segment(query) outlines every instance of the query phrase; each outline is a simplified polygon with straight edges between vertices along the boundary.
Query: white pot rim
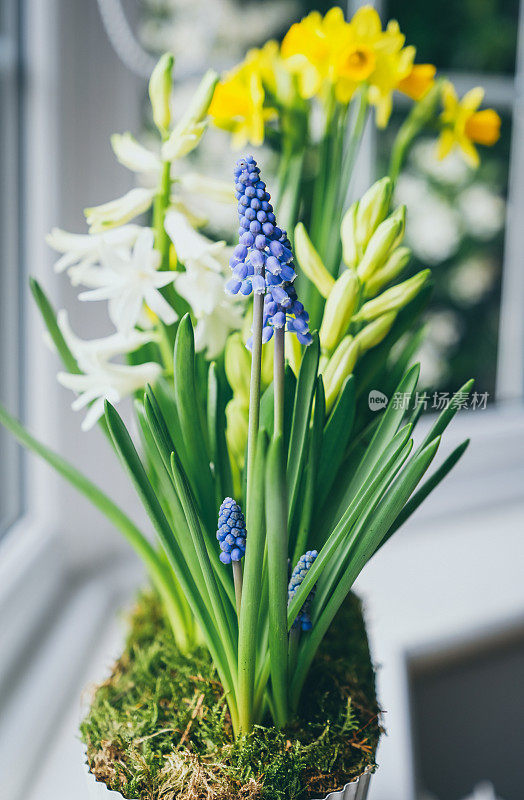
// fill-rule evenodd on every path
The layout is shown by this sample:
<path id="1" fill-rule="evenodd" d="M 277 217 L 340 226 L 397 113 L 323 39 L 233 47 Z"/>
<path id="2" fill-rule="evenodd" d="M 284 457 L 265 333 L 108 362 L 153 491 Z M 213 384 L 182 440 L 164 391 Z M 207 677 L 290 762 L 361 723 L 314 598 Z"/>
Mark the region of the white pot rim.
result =
<path id="1" fill-rule="evenodd" d="M 372 767 L 365 769 L 364 773 L 346 785 L 340 790 L 331 792 L 321 800 L 366 800 L 372 773 Z M 110 790 L 104 782 L 97 780 L 93 773 L 91 773 L 87 760 L 87 752 L 84 745 L 84 764 L 90 800 L 125 800 L 122 794 L 118 791 Z"/>

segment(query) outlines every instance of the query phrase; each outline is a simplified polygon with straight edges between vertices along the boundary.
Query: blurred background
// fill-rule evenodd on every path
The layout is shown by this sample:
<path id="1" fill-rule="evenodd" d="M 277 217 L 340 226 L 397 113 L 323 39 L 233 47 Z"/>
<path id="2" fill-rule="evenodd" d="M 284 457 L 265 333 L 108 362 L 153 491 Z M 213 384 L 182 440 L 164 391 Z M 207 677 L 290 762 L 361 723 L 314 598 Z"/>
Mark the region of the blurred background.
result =
<path id="1" fill-rule="evenodd" d="M 370 800 L 522 800 L 524 796 L 524 488 L 524 31 L 520 0 L 441 0 L 437 3 L 385 0 L 374 4 L 385 19 L 397 18 L 409 42 L 417 45 L 417 62 L 431 62 L 454 82 L 460 94 L 481 83 L 486 89 L 486 102 L 502 116 L 502 136 L 495 147 L 483 151 L 481 168 L 472 172 L 458 157 L 436 162 L 432 140 L 418 142 L 398 183 L 396 200 L 408 206 L 407 240 L 419 264 L 433 268 L 435 291 L 427 319 L 428 337 L 419 354 L 424 382 L 432 391 L 451 392 L 473 375 L 486 405 L 460 414 L 446 445 L 450 449 L 468 435 L 473 443 L 454 475 L 366 569 L 356 587 L 363 597 L 387 734 L 380 746 Z M 131 175 L 116 163 L 109 146 L 110 133 L 133 130 L 146 142 L 152 130 L 146 110 L 147 79 L 158 54 L 169 48 L 176 56 L 175 110 L 181 107 L 208 66 L 221 70 L 238 63 L 248 48 L 282 36 L 290 24 L 314 8 L 324 13 L 333 3 L 277 0 L 0 0 L 0 399 L 45 441 L 78 465 L 135 514 L 135 499 L 97 429 L 82 435 L 67 392 L 55 383 L 56 361 L 42 341 L 42 327 L 28 298 L 27 275 L 38 275 L 57 306 L 73 309 L 80 336 L 104 336 L 107 320 L 95 304 L 78 304 L 67 281 L 52 272 L 53 257 L 43 238 L 53 225 L 84 233 L 83 208 L 123 193 L 133 185 Z M 82 686 L 103 677 L 122 642 L 122 613 L 143 577 L 139 566 L 104 520 L 45 467 L 28 458 L 0 430 L 0 796 L 9 800 L 62 800 L 87 797 L 77 727 Z M 392 122 L 384 134 L 368 129 L 350 192 L 357 197 L 384 169 L 390 144 L 404 112 L 399 98 Z M 200 169 L 228 179 L 233 158 L 226 134 L 209 130 L 199 151 Z M 361 3 L 348 3 L 350 16 Z"/>

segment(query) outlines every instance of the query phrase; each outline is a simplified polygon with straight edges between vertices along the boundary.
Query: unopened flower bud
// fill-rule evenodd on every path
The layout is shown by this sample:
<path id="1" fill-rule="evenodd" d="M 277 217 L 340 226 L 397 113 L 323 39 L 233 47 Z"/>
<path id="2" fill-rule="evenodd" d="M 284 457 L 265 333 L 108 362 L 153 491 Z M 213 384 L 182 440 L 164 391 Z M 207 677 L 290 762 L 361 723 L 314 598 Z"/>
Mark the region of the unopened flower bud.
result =
<path id="1" fill-rule="evenodd" d="M 393 244 L 392 249 L 398 247 L 402 241 L 405 232 L 406 216 L 406 205 L 401 205 L 396 208 L 389 217 L 390 221 L 391 220 L 399 221 L 401 224 L 401 228 L 397 237 Z"/>
<path id="2" fill-rule="evenodd" d="M 347 377 L 352 373 L 360 351 L 359 343 L 352 336 L 346 336 L 336 349 L 327 366 L 323 376 L 324 380 L 325 391 L 326 413 L 330 411 Z"/>
<path id="3" fill-rule="evenodd" d="M 303 224 L 299 222 L 295 229 L 295 237 L 294 241 L 296 257 L 304 273 L 312 282 L 323 297 L 327 298 L 335 282 L 333 278 L 324 265 L 318 253 L 313 245 Z"/>
<path id="4" fill-rule="evenodd" d="M 343 261 L 348 268 L 354 268 L 358 261 L 358 253 L 355 229 L 356 217 L 358 210 L 358 202 L 354 202 L 345 213 L 341 223 L 340 233 L 341 237 L 343 253 Z"/>
<path id="5" fill-rule="evenodd" d="M 298 377 L 299 372 L 302 359 L 302 347 L 296 336 L 289 332 L 286 332 L 285 337 L 285 351 L 288 362 L 296 377 Z"/>
<path id="6" fill-rule="evenodd" d="M 262 348 L 261 365 L 261 379 L 262 387 L 267 387 L 273 381 L 274 357 L 274 341 L 273 338 Z"/>
<path id="7" fill-rule="evenodd" d="M 355 233 L 357 245 L 362 253 L 364 252 L 371 237 L 380 223 L 385 219 L 389 209 L 393 184 L 389 177 L 384 177 L 372 185 L 363 196 L 359 202 L 355 222 Z"/>
<path id="8" fill-rule="evenodd" d="M 386 336 L 389 332 L 396 318 L 396 312 L 392 311 L 384 314 L 368 324 L 355 336 L 355 341 L 359 343 L 360 353 L 363 353 L 379 344 Z"/>
<path id="9" fill-rule="evenodd" d="M 172 87 L 172 74 L 174 62 L 174 58 L 172 54 L 168 52 L 163 54 L 160 58 L 152 72 L 149 83 L 149 95 L 152 107 L 153 117 L 155 124 L 162 134 L 166 133 L 169 127 L 171 121 L 170 102 L 170 98 Z"/>
<path id="10" fill-rule="evenodd" d="M 354 319 L 358 321 L 370 321 L 390 311 L 396 311 L 409 303 L 427 283 L 431 274 L 431 270 L 427 269 L 418 273 L 411 278 L 387 290 L 377 297 L 364 304 Z"/>
<path id="11" fill-rule="evenodd" d="M 356 274 L 352 269 L 347 269 L 336 281 L 330 293 L 326 303 L 319 335 L 322 348 L 329 351 L 333 350 L 347 331 L 359 297 L 360 283 Z"/>
<path id="12" fill-rule="evenodd" d="M 162 158 L 167 161 L 183 157 L 196 148 L 200 141 L 206 128 L 206 117 L 219 76 L 214 70 L 208 70 L 202 79 L 185 113 L 174 129 L 162 148 Z"/>
<path id="13" fill-rule="evenodd" d="M 402 220 L 397 216 L 392 215 L 380 224 L 371 238 L 364 254 L 358 266 L 357 271 L 359 278 L 364 282 L 368 280 L 374 272 L 382 266 L 388 257 L 392 249 L 403 232 L 404 224 Z"/>
<path id="14" fill-rule="evenodd" d="M 249 386 L 251 363 L 251 359 L 249 354 L 245 347 L 240 333 L 237 332 L 232 334 L 227 341 L 225 351 L 225 369 L 227 378 L 235 396 L 243 398 L 247 404 L 249 401 Z"/>
<path id="15" fill-rule="evenodd" d="M 373 297 L 386 285 L 396 278 L 404 269 L 411 257 L 411 250 L 407 247 L 399 247 L 393 251 L 383 266 L 374 273 L 365 285 L 365 297 Z"/>
<path id="16" fill-rule="evenodd" d="M 225 410 L 227 426 L 226 432 L 228 447 L 231 454 L 241 469 L 244 463 L 248 432 L 248 407 L 242 397 L 235 398 L 228 402 Z"/>

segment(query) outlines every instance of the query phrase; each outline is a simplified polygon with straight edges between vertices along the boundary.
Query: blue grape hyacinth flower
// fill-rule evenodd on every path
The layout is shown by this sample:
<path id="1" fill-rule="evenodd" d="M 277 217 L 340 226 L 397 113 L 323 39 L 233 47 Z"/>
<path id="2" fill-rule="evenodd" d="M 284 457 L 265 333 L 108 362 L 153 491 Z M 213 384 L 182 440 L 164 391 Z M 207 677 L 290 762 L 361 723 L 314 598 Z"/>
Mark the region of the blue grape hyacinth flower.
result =
<path id="1" fill-rule="evenodd" d="M 298 590 L 298 589 L 318 555 L 317 550 L 311 550 L 302 555 L 293 570 L 288 587 L 288 605 Z M 313 587 L 302 607 L 300 612 L 294 622 L 293 627 L 301 626 L 302 631 L 310 631 L 312 626 L 310 614 L 310 608 L 315 592 L 315 587 Z"/>
<path id="2" fill-rule="evenodd" d="M 245 553 L 246 537 L 246 525 L 244 515 L 238 503 L 230 497 L 226 497 L 220 507 L 218 519 L 218 527 L 216 536 L 220 544 L 221 552 L 219 557 L 222 563 L 227 564 L 241 560 Z"/>
<path id="3" fill-rule="evenodd" d="M 247 296 L 252 293 L 265 295 L 262 341 L 266 344 L 272 337 L 275 329 L 286 327 L 288 331 L 294 332 L 301 343 L 307 346 L 313 340 L 309 331 L 309 317 L 303 306 L 298 300 L 293 284 L 296 276 L 291 245 L 285 231 L 278 227 L 270 196 L 265 184 L 260 178 L 260 169 L 252 155 L 238 160 L 235 169 L 235 195 L 238 201 L 239 241 L 230 260 L 233 277 L 226 283 L 226 290 L 232 294 L 240 293 Z"/>

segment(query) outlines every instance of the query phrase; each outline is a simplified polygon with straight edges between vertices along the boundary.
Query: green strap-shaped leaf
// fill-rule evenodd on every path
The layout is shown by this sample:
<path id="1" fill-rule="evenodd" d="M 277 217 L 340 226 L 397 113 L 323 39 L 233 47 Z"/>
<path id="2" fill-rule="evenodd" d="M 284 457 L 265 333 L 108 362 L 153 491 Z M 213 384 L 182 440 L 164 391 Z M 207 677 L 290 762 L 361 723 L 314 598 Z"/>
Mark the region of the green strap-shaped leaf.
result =
<path id="1" fill-rule="evenodd" d="M 269 600 L 269 646 L 271 673 L 272 697 L 275 713 L 275 720 L 278 726 L 284 726 L 287 721 L 288 688 L 287 681 L 288 642 L 287 625 L 288 544 L 287 529 L 287 508 L 285 488 L 286 484 L 283 439 L 279 436 L 270 442 L 266 466 L 266 515 L 268 558 Z"/>
<path id="2" fill-rule="evenodd" d="M 185 446 L 180 424 L 173 385 L 167 382 L 165 378 L 162 377 L 155 382 L 154 393 L 154 399 L 161 415 L 169 432 L 170 439 L 185 466 L 187 463 L 187 457 L 185 451 Z"/>
<path id="3" fill-rule="evenodd" d="M 251 506 L 248 512 L 248 517 L 251 521 L 246 542 L 246 551 L 244 563 L 244 577 L 239 626 L 238 677 L 238 704 L 241 731 L 250 732 L 254 717 L 254 690 L 256 663 L 257 626 L 262 599 L 263 583 L 260 579 L 261 565 L 264 561 L 265 539 L 265 526 L 264 499 L 265 463 L 267 447 L 267 434 L 260 430 L 258 438 L 253 479 L 253 490 L 250 498 Z"/>
<path id="4" fill-rule="evenodd" d="M 223 383 L 220 378 L 216 362 L 212 362 L 209 366 L 208 377 L 207 416 L 211 458 L 214 468 L 216 483 L 216 498 L 218 507 L 224 498 L 233 494 L 231 467 L 225 433 L 226 428 L 225 407 L 225 393 Z"/>
<path id="5" fill-rule="evenodd" d="M 31 277 L 29 281 L 30 288 L 34 299 L 40 312 L 48 332 L 65 367 L 71 373 L 77 374 L 81 373 L 76 360 L 70 350 L 58 326 L 57 321 L 56 313 L 46 294 L 37 280 Z"/>
<path id="6" fill-rule="evenodd" d="M 104 514 L 109 521 L 123 534 L 135 551 L 143 561 L 150 574 L 153 583 L 163 598 L 169 618 L 175 624 L 179 612 L 172 594 L 172 577 L 165 563 L 144 535 L 132 521 L 103 491 L 62 457 L 32 436 L 24 427 L 0 405 L 0 421 L 16 438 L 22 445 L 39 456 Z"/>
<path id="7" fill-rule="evenodd" d="M 301 363 L 296 390 L 287 463 L 287 473 L 289 520 L 292 521 L 295 513 L 304 463 L 307 451 L 307 441 L 312 404 L 315 391 L 320 350 L 318 337 L 315 333 L 312 343 L 306 349 Z"/>
<path id="8" fill-rule="evenodd" d="M 352 431 L 355 413 L 355 385 L 354 376 L 350 375 L 346 380 L 325 428 L 318 472 L 318 490 L 316 502 L 319 508 L 323 505 L 324 501 L 328 494 L 340 468 Z"/>
<path id="9" fill-rule="evenodd" d="M 185 315 L 180 322 L 177 333 L 174 351 L 174 383 L 176 402 L 188 463 L 188 475 L 206 527 L 209 531 L 213 530 L 216 523 L 216 514 L 215 491 L 211 473 L 206 438 L 205 422 L 201 415 L 201 407 L 197 400 L 197 391 L 195 379 L 195 354 L 193 329 L 189 315 Z"/>
<path id="10" fill-rule="evenodd" d="M 325 607 L 316 615 L 318 606 L 314 603 L 313 628 L 301 646 L 296 670 L 291 689 L 292 708 L 296 708 L 307 673 L 317 650 L 334 617 L 363 567 L 377 548 L 430 464 L 438 448 L 440 439 L 436 438 L 422 451 L 414 456 L 396 479 L 377 509 L 372 512 L 361 529 L 359 537 L 355 537 L 345 573 L 336 586 Z"/>
<path id="11" fill-rule="evenodd" d="M 349 505 L 345 513 L 320 550 L 318 556 L 301 584 L 289 606 L 288 613 L 288 626 L 290 627 L 307 597 L 315 584 L 319 581 L 328 565 L 337 563 L 342 559 L 340 555 L 348 535 L 356 521 L 374 507 L 392 478 L 392 468 L 406 445 L 410 432 L 407 428 L 398 432 L 384 453 L 379 467 L 373 475 L 372 479 L 365 484 Z"/>
<path id="12" fill-rule="evenodd" d="M 380 549 L 417 509 L 428 496 L 442 481 L 449 473 L 460 459 L 469 445 L 470 441 L 468 438 L 456 448 L 453 451 L 413 495 L 406 504 L 386 535 L 380 544 L 378 549 Z"/>
<path id="13" fill-rule="evenodd" d="M 216 620 L 216 626 L 224 648 L 233 680 L 233 686 L 236 686 L 237 676 L 237 641 L 236 616 L 231 603 L 224 602 L 224 598 L 219 587 L 202 532 L 195 501 L 181 463 L 174 451 L 171 455 L 171 468 L 176 490 L 181 503 L 207 589 L 209 595 L 211 612 Z"/>
<path id="14" fill-rule="evenodd" d="M 448 406 L 440 414 L 419 447 L 418 452 L 422 449 L 432 440 L 437 436 L 441 436 L 458 411 L 462 408 L 474 384 L 474 379 L 470 379 L 454 394 Z"/>
<path id="15" fill-rule="evenodd" d="M 171 528 L 148 479 L 135 447 L 127 430 L 116 409 L 106 401 L 106 418 L 115 446 L 145 508 L 158 534 L 171 565 L 202 631 L 227 692 L 234 691 L 234 681 L 221 637 L 207 608 L 198 587 L 195 583 Z"/>
<path id="16" fill-rule="evenodd" d="M 293 565 L 308 548 L 309 537 L 314 507 L 318 502 L 321 485 L 319 471 L 319 464 L 323 441 L 325 417 L 325 396 L 322 376 L 318 376 L 317 381 L 313 418 L 309 440 L 308 458 L 305 467 L 300 496 L 297 536 L 294 536 L 294 532 L 290 532 L 290 542 L 296 541 L 292 561 Z"/>
<path id="17" fill-rule="evenodd" d="M 412 367 L 405 375 L 395 391 L 395 395 L 402 399 L 398 402 L 391 398 L 371 441 L 366 450 L 363 457 L 358 465 L 338 507 L 328 518 L 331 524 L 336 523 L 355 494 L 367 479 L 378 462 L 384 450 L 397 431 L 403 420 L 407 403 L 404 402 L 404 398 L 411 400 L 417 384 L 420 368 L 418 364 Z"/>
<path id="18" fill-rule="evenodd" d="M 166 422 L 163 416 L 151 387 L 147 387 L 144 405 L 147 421 L 170 479 L 173 482 L 172 465 L 172 455 L 176 450 L 170 437 Z M 212 561 L 214 569 L 227 596 L 232 603 L 234 602 L 234 590 L 230 572 L 223 569 L 221 563 L 215 559 L 217 547 L 216 539 L 203 527 L 207 550 Z M 191 537 L 187 540 L 189 535 L 188 522 L 179 496 L 173 487 L 175 496 L 170 503 L 170 507 L 176 519 L 176 534 L 178 539 L 183 536 L 186 542 L 186 546 L 191 550 Z M 195 568 L 198 575 L 198 561 Z M 187 480 L 187 475 L 184 470 L 184 475 Z M 182 470 L 183 466 L 179 458 Z"/>

